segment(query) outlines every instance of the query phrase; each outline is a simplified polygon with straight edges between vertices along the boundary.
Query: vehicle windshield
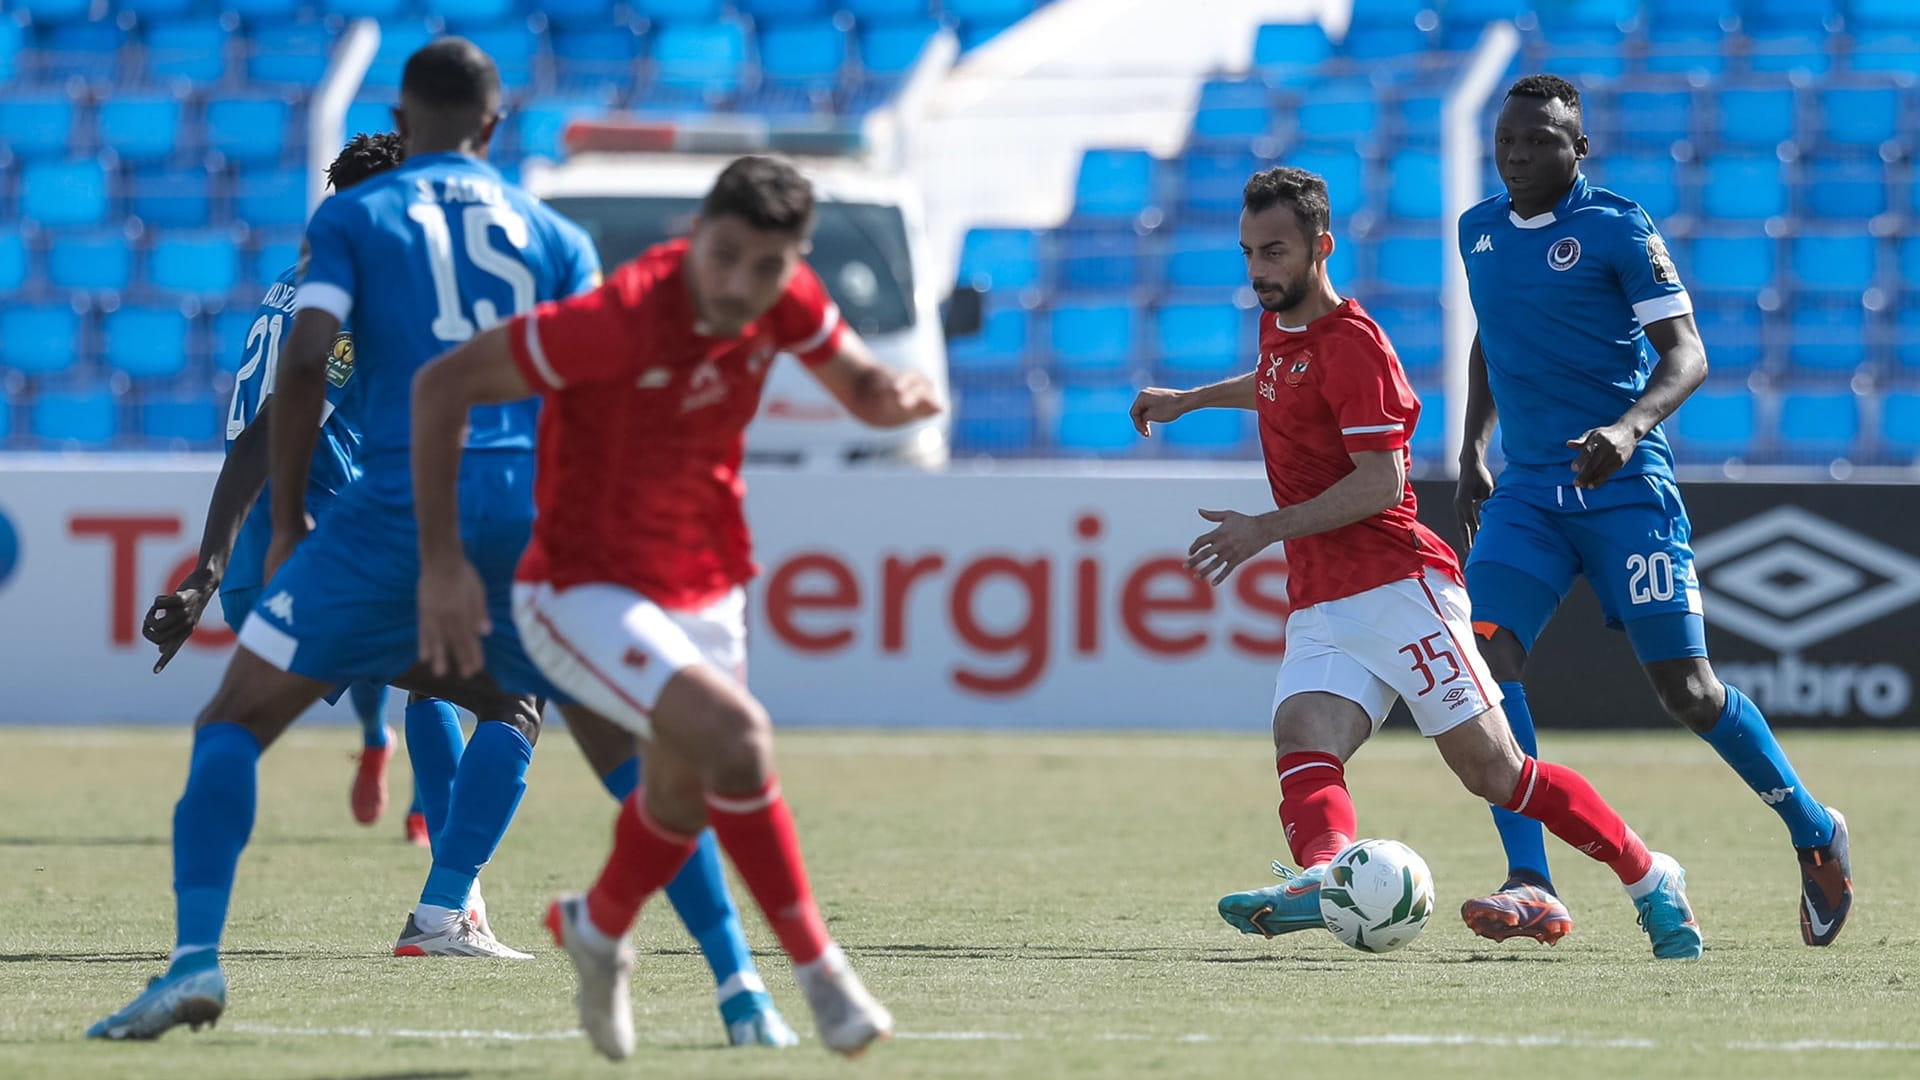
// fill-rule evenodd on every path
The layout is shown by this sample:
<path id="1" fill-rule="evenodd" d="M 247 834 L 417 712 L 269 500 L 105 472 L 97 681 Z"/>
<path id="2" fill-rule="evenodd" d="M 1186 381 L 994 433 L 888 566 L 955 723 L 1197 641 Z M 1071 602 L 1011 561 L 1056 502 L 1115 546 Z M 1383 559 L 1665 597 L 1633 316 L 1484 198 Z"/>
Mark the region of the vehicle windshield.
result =
<path id="1" fill-rule="evenodd" d="M 865 337 L 905 330 L 914 323 L 912 274 L 903 219 L 897 207 L 824 201 L 819 204 L 809 263 L 820 277 L 850 326 Z M 594 240 L 603 265 L 610 269 L 663 240 L 685 235 L 698 208 L 698 199 L 666 197 L 560 197 L 547 200 L 553 208 L 580 224 Z"/>

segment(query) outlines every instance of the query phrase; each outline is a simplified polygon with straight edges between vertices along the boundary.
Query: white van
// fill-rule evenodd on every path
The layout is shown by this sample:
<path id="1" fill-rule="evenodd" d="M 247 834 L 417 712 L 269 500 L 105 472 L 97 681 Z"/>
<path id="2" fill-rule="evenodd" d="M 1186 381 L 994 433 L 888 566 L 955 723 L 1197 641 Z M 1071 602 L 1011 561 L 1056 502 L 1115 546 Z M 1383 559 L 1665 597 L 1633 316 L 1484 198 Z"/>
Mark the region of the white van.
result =
<path id="1" fill-rule="evenodd" d="M 785 153 L 813 180 L 819 209 L 810 261 L 845 317 L 883 363 L 924 372 L 947 399 L 946 339 L 978 331 L 980 294 L 964 288 L 942 305 L 949 282 L 931 263 L 917 195 L 903 177 L 878 173 L 861 161 L 857 136 L 823 137 L 817 132 L 789 140 L 749 127 L 715 130 L 612 118 L 572 124 L 566 137 L 573 156 L 558 165 L 533 158 L 523 168 L 523 186 L 590 232 L 609 270 L 658 242 L 684 233 L 721 168 L 742 153 Z M 774 366 L 746 446 L 749 462 L 830 468 L 865 462 L 891 462 L 937 469 L 949 460 L 948 416 L 896 430 L 876 431 L 853 420 L 790 356 Z"/>

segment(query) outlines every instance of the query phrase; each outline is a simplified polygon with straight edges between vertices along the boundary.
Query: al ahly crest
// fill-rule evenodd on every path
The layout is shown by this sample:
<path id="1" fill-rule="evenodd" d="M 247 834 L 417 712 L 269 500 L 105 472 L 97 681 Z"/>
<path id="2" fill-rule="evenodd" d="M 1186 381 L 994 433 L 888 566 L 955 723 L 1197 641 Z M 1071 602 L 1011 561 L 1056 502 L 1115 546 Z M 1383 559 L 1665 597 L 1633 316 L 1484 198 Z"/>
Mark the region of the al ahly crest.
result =
<path id="1" fill-rule="evenodd" d="M 1291 387 L 1298 387 L 1304 379 L 1313 358 L 1312 350 L 1304 350 L 1289 361 L 1286 369 L 1285 382 Z"/>

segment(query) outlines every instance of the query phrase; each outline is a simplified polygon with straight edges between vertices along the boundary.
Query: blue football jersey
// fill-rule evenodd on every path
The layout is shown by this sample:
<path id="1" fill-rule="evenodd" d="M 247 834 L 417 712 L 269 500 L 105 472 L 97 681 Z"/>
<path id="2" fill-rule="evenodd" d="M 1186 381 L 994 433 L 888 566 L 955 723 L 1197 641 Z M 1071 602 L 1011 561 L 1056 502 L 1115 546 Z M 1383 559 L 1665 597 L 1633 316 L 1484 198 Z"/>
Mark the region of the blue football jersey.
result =
<path id="1" fill-rule="evenodd" d="M 362 381 L 354 379 L 354 346 L 351 334 L 344 329 L 336 338 L 327 365 L 327 393 L 321 429 L 310 468 L 306 506 L 316 517 L 332 497 L 360 475 L 356 460 L 360 437 L 355 420 L 364 398 Z M 292 328 L 298 273 L 296 266 L 282 273 L 264 297 L 244 340 L 242 365 L 237 371 L 224 434 L 227 451 L 256 416 L 261 404 L 271 393 L 282 344 Z M 221 587 L 223 592 L 262 586 L 262 567 L 271 536 L 270 493 L 264 490 L 242 526 Z"/>
<path id="2" fill-rule="evenodd" d="M 1691 312 L 1693 307 L 1664 243 L 1645 211 L 1630 200 L 1579 178 L 1555 209 L 1532 218 L 1519 218 L 1505 193 L 1483 201 L 1461 216 L 1458 235 L 1508 466 L 1500 481 L 1569 484 L 1575 450 L 1565 444 L 1590 429 L 1615 423 L 1641 395 L 1658 357 L 1642 327 Z M 1663 431 L 1656 426 L 1616 476 L 1672 476 L 1672 452 Z"/>
<path id="3" fill-rule="evenodd" d="M 411 382 L 417 370 L 445 351 L 540 302 L 567 297 L 599 284 L 599 255 L 583 230 L 506 180 L 487 163 L 456 153 L 421 155 L 326 200 L 313 215 L 307 230 L 308 267 L 298 291 L 297 308 L 321 308 L 355 325 L 356 381 L 364 381 L 359 463 L 373 492 L 410 500 Z M 468 449 L 532 451 L 539 400 L 521 402 L 472 410 Z"/>

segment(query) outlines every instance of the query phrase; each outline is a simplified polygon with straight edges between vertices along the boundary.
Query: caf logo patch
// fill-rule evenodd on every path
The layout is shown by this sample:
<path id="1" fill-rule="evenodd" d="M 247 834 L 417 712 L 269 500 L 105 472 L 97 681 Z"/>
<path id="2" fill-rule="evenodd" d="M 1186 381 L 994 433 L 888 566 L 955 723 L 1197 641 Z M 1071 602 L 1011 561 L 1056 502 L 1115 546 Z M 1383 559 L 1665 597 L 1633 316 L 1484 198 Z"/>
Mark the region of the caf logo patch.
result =
<path id="1" fill-rule="evenodd" d="M 335 337 L 328 360 L 326 372 L 328 383 L 337 388 L 344 387 L 350 380 L 353 374 L 355 361 L 353 338 L 350 333 L 342 332 Z"/>
<path id="2" fill-rule="evenodd" d="M 1672 284 L 1678 281 L 1677 269 L 1663 240 L 1658 234 L 1651 234 L 1646 241 L 1646 252 L 1655 282 L 1662 284 Z"/>
<path id="3" fill-rule="evenodd" d="M 1550 268 L 1556 271 L 1567 271 L 1579 261 L 1581 254 L 1581 247 L 1577 239 L 1569 236 L 1554 242 L 1548 253 L 1548 261 Z"/>

